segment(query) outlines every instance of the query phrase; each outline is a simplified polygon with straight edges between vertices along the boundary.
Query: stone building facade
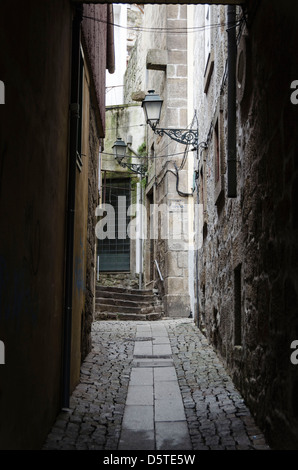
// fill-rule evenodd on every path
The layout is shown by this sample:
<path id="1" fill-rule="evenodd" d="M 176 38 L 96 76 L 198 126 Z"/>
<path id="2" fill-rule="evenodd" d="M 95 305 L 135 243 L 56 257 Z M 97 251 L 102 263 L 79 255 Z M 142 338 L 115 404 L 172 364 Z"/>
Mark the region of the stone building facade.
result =
<path id="1" fill-rule="evenodd" d="M 116 227 L 115 239 L 113 243 L 114 234 L 107 235 L 107 239 L 102 240 L 98 232 L 98 283 L 102 284 L 107 282 L 111 285 L 124 283 L 133 287 L 138 287 L 138 280 L 140 269 L 142 272 L 140 257 L 142 256 L 140 248 L 141 239 L 138 231 L 139 221 L 139 211 L 138 206 L 141 201 L 141 188 L 143 194 L 143 187 L 141 183 L 141 174 L 137 173 L 125 166 L 121 166 L 116 160 L 113 151 L 113 146 L 119 137 L 127 146 L 125 159 L 124 157 L 122 164 L 137 165 L 146 161 L 141 157 L 145 142 L 144 127 L 139 125 L 143 120 L 143 113 L 141 107 L 135 103 L 127 104 L 122 103 L 118 105 L 111 105 L 106 107 L 106 116 L 107 128 L 103 151 L 101 155 L 100 201 L 98 214 L 105 214 L 101 222 L 105 224 L 106 212 L 102 212 L 106 204 L 114 207 L 116 220 L 120 212 L 124 209 L 123 220 L 125 227 Z M 118 229 L 125 230 L 126 236 L 125 247 L 126 257 L 122 263 L 123 250 Z M 121 207 L 121 198 L 125 198 L 125 206 Z M 137 231 L 129 232 L 135 226 Z M 111 235 L 111 241 L 107 240 Z"/>
<path id="2" fill-rule="evenodd" d="M 169 316 L 189 316 L 191 311 L 188 276 L 188 231 L 177 232 L 177 219 L 180 226 L 187 224 L 189 209 L 189 200 L 192 196 L 189 185 L 188 162 L 187 156 L 190 149 L 172 140 L 167 136 L 157 136 L 146 126 L 146 143 L 148 159 L 148 170 L 146 186 L 145 210 L 144 257 L 144 281 L 146 286 L 158 288 L 163 298 L 165 314 Z M 152 30 L 139 35 L 129 61 L 126 74 L 125 89 L 126 102 L 131 103 L 135 101 L 140 103 L 149 89 L 155 89 L 164 101 L 161 120 L 158 126 L 166 128 L 185 128 L 189 126 L 188 117 L 187 40 L 187 34 L 165 34 L 167 28 L 184 29 L 187 24 L 187 5 L 145 5 L 143 25 Z M 192 165 L 190 169 L 192 175 L 193 171 Z M 156 28 L 157 32 L 151 31 Z"/>
<path id="3" fill-rule="evenodd" d="M 108 217 L 107 212 L 103 210 L 106 205 L 112 205 L 115 216 L 115 234 L 105 234 L 98 230 L 97 271 L 97 280 L 99 284 L 128 286 L 138 288 L 142 282 L 142 276 L 138 274 L 142 269 L 142 260 L 141 240 L 138 228 L 140 220 L 138 206 L 140 204 L 143 187 L 140 174 L 124 165 L 146 163 L 141 157 L 145 152 L 146 142 L 143 112 L 139 103 L 127 101 L 125 96 L 127 64 L 134 46 L 137 34 L 134 30 L 143 20 L 143 10 L 141 5 L 113 4 L 115 23 L 114 33 L 116 70 L 112 75 L 107 72 L 106 107 L 106 132 L 104 142 L 104 148 L 101 154 L 100 193 L 100 200 L 97 212 L 99 216 L 98 223 L 98 229 L 105 223 L 105 230 L 108 230 Z M 116 161 L 113 148 L 118 138 L 126 145 L 126 155 L 121 165 Z M 117 225 L 118 213 L 123 214 L 121 226 Z M 137 228 L 137 233 L 128 236 L 130 229 L 133 229 Z M 127 235 L 125 241 L 121 231 L 125 231 Z M 125 197 L 125 206 L 123 202 Z"/>
<path id="4" fill-rule="evenodd" d="M 1 51 L 0 75 L 5 85 L 5 103 L 0 110 L 0 212 L 3 223 L 0 238 L 0 338 L 5 347 L 5 364 L 1 364 L 0 397 L 0 449 L 8 450 L 39 449 L 61 408 L 67 406 L 70 394 L 79 379 L 81 360 L 90 349 L 90 328 L 93 317 L 95 269 L 95 211 L 98 195 L 98 160 L 100 143 L 104 136 L 105 118 L 105 78 L 106 68 L 113 70 L 113 33 L 107 25 L 111 20 L 112 8 L 108 5 L 84 5 L 66 0 L 17 2 L 13 3 L 5 0 L 1 3 L 0 32 Z"/>
<path id="5" fill-rule="evenodd" d="M 297 6 L 290 2 L 249 1 L 244 9 L 238 6 L 230 24 L 228 7 L 197 5 L 194 9 L 196 26 L 207 26 L 207 8 L 211 24 L 217 26 L 196 35 L 194 42 L 194 66 L 195 108 L 199 110 L 199 136 L 207 144 L 201 146 L 195 166 L 197 187 L 197 199 L 202 208 L 200 220 L 196 219 L 198 251 L 197 264 L 197 281 L 194 288 L 197 293 L 196 322 L 222 357 L 260 425 L 266 432 L 272 446 L 281 449 L 298 449 L 297 385 L 298 375 L 297 367 L 291 361 L 291 343 L 297 336 L 297 209 L 297 134 L 295 130 L 298 109 L 290 102 L 291 83 L 298 75 L 297 64 L 294 58 L 297 29 L 294 18 L 297 14 Z M 234 31 L 236 39 L 231 38 L 232 50 L 229 45 L 229 34 Z M 208 63 L 206 51 L 210 54 Z"/>

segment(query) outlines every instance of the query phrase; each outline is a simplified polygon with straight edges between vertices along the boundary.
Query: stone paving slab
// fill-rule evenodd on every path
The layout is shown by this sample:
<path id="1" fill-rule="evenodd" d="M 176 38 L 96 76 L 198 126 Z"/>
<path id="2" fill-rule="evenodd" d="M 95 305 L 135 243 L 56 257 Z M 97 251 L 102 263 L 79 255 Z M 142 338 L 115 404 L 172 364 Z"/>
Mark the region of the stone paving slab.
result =
<path id="1" fill-rule="evenodd" d="M 142 450 L 147 446 L 152 449 L 165 450 L 184 447 L 191 448 L 190 438 L 181 393 L 173 364 L 165 369 L 160 362 L 162 356 L 167 356 L 172 360 L 172 350 L 169 342 L 168 331 L 163 324 L 149 324 L 145 328 L 138 325 L 134 353 L 134 357 L 154 359 L 154 364 L 146 368 L 139 368 L 137 373 L 132 369 L 125 409 L 125 416 L 129 413 L 129 428 L 124 418 L 119 445 L 119 449 L 134 449 L 137 444 Z M 148 433 L 147 420 L 142 429 L 142 415 L 135 415 L 135 425 L 130 410 L 131 405 L 145 405 L 152 410 L 154 424 L 153 431 Z M 153 372 L 160 369 L 165 370 L 172 379 L 168 381 L 155 380 L 156 376 Z M 145 331 L 148 335 L 148 341 L 138 341 Z M 147 372 L 151 373 L 147 380 L 147 385 L 143 385 Z M 135 430 L 139 431 L 139 436 L 135 435 Z M 159 343 L 154 344 L 156 336 Z"/>
<path id="2" fill-rule="evenodd" d="M 147 431 L 141 430 L 143 431 L 129 430 L 123 430 L 122 437 L 120 440 L 117 450 L 126 450 L 133 451 L 131 450 L 137 451 L 142 450 L 146 451 L 151 450 L 156 450 L 155 443 L 155 435 L 154 431 Z"/>
<path id="3" fill-rule="evenodd" d="M 125 429 L 138 431 L 141 430 L 147 430 L 154 431 L 154 417 L 153 408 L 149 405 L 126 405 L 124 413 L 123 421 L 122 425 L 124 430 Z"/>
<path id="4" fill-rule="evenodd" d="M 178 399 L 175 397 L 170 397 L 172 398 L 156 399 L 155 406 L 155 421 L 165 422 L 186 421 L 183 404 L 182 398 Z"/>
<path id="5" fill-rule="evenodd" d="M 170 401 L 176 399 L 180 402 L 180 398 L 182 401 L 181 392 L 178 383 L 176 378 L 176 380 L 168 381 L 158 381 L 154 383 L 154 395 L 156 400 L 160 400 L 167 399 Z"/>
<path id="6" fill-rule="evenodd" d="M 183 421 L 171 422 L 156 422 L 156 450 L 175 450 L 179 449 L 179 451 L 184 450 L 192 450 L 192 446 L 190 441 L 188 428 L 187 423 L 184 419 Z"/>
<path id="7" fill-rule="evenodd" d="M 154 397 L 153 392 L 153 384 L 151 385 L 129 385 L 127 398 L 126 403 L 126 405 L 148 405 L 153 406 Z"/>
<path id="8" fill-rule="evenodd" d="M 81 380 L 71 396 L 69 409 L 60 412 L 44 444 L 43 449 L 62 450 L 184 450 L 257 450 L 269 449 L 263 434 L 254 421 L 253 417 L 213 349 L 191 320 L 192 319 L 165 319 L 151 322 L 141 321 L 96 321 L 92 327 L 92 350 L 81 366 Z M 140 387 L 150 395 L 149 389 L 156 386 L 156 398 L 153 404 L 137 404 L 137 400 L 142 401 L 136 394 L 130 405 L 130 400 L 137 389 L 129 387 Z M 159 345 L 163 346 L 171 344 L 171 354 L 153 355 L 153 347 Z M 167 390 L 175 399 L 171 408 L 170 401 L 163 398 L 163 390 Z M 171 383 L 180 388 L 180 403 L 177 399 L 176 390 L 171 389 Z M 148 348 L 148 341 L 152 344 L 152 349 Z"/>
<path id="9" fill-rule="evenodd" d="M 130 384 L 133 385 L 152 385 L 153 387 L 153 368 L 145 367 L 147 368 L 133 368 L 131 372 L 130 380 Z"/>
<path id="10" fill-rule="evenodd" d="M 153 352 L 152 343 L 147 341 L 145 342 L 136 342 L 135 346 L 135 350 L 134 355 L 137 356 L 152 356 L 153 354 Z"/>
<path id="11" fill-rule="evenodd" d="M 155 336 L 157 337 L 153 338 L 153 345 L 158 345 L 163 344 L 167 345 L 168 344 L 169 346 L 170 342 L 168 337 L 160 336 Z"/>
<path id="12" fill-rule="evenodd" d="M 164 356 L 171 355 L 172 352 L 169 344 L 153 344 L 153 355 L 156 356 Z"/>
<path id="13" fill-rule="evenodd" d="M 174 367 L 165 366 L 164 368 L 159 367 L 153 369 L 155 384 L 158 385 L 158 382 L 171 381 L 176 381 L 177 377 L 176 372 Z"/>

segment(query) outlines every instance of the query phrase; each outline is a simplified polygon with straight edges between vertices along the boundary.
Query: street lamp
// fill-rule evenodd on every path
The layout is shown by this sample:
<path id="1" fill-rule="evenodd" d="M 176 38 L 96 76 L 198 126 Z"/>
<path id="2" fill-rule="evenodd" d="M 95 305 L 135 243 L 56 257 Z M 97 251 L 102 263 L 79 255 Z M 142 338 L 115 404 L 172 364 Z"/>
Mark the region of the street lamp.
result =
<path id="1" fill-rule="evenodd" d="M 144 100 L 142 102 L 142 106 L 144 111 L 146 123 L 150 125 L 150 127 L 154 129 L 159 122 L 161 114 L 161 112 L 163 101 L 157 93 L 156 94 L 154 90 L 149 90 L 149 94 L 145 96 Z"/>
<path id="2" fill-rule="evenodd" d="M 174 129 L 158 128 L 156 127 L 160 120 L 161 112 L 163 101 L 157 93 L 153 90 L 149 90 L 147 94 L 142 102 L 142 106 L 144 111 L 146 123 L 149 124 L 153 131 L 160 136 L 167 135 L 173 140 L 185 145 L 193 145 L 196 147 L 198 143 L 198 131 L 193 129 Z"/>
<path id="3" fill-rule="evenodd" d="M 123 168 L 127 168 L 133 172 L 141 175 L 141 178 L 145 173 L 147 168 L 146 167 L 143 163 L 138 163 L 136 164 L 123 161 L 126 155 L 126 150 L 127 146 L 124 141 L 120 138 L 117 138 L 112 148 L 113 150 L 114 156 L 119 165 L 123 167 Z"/>
<path id="4" fill-rule="evenodd" d="M 122 161 L 125 158 L 127 145 L 125 143 L 121 138 L 117 138 L 112 148 L 113 150 L 114 156 L 119 165 L 120 165 L 124 168 L 128 168 L 131 171 L 135 173 L 140 175 L 141 184 L 140 185 L 140 255 L 139 278 L 139 288 L 141 291 L 142 285 L 142 258 L 143 254 L 142 253 L 143 249 L 142 238 L 142 232 L 143 228 L 142 219 L 143 216 L 142 211 L 143 198 L 142 189 L 142 179 L 147 169 L 147 168 L 143 163 L 135 164 Z"/>
<path id="5" fill-rule="evenodd" d="M 112 148 L 113 150 L 114 156 L 117 162 L 121 165 L 122 161 L 125 156 L 126 153 L 126 149 L 127 145 L 125 143 L 122 139 L 118 137 L 114 144 Z"/>

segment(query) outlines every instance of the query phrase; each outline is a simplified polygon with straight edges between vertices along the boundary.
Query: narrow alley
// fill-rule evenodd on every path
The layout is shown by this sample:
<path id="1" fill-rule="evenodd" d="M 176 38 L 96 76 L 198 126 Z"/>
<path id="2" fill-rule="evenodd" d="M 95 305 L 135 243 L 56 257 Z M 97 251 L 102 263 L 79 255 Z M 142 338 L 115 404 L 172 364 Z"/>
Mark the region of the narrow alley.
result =
<path id="1" fill-rule="evenodd" d="M 222 363 L 203 335 L 199 332 L 192 319 L 165 319 L 157 321 L 95 321 L 92 330 L 92 350 L 82 364 L 80 382 L 71 396 L 70 407 L 60 413 L 43 447 L 44 450 L 212 450 L 259 450 L 270 449 L 255 422 L 243 399 L 234 386 Z"/>
<path id="2" fill-rule="evenodd" d="M 254 457 L 276 458 L 276 451 L 298 450 L 298 62 L 295 56 L 298 42 L 298 2 L 273 0 L 159 0 L 140 3 L 103 0 L 1 0 L 0 34 L 0 256 L 0 451 L 40 451 L 45 459 L 58 461 L 66 455 L 42 450 L 94 450 L 88 456 L 142 453 L 198 455 L 207 455 L 204 450 L 241 450 Z M 230 459 L 231 452 L 220 453 L 220 459 Z"/>

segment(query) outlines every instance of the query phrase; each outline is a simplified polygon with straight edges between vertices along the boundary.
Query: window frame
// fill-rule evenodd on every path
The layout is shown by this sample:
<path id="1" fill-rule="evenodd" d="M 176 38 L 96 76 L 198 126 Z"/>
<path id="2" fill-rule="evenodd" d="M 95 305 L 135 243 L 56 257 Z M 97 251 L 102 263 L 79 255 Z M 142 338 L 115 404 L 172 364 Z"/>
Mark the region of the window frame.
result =
<path id="1" fill-rule="evenodd" d="M 225 158 L 224 135 L 224 124 L 223 111 L 222 100 L 220 96 L 213 122 L 213 160 L 214 182 L 214 199 L 215 205 L 217 205 L 221 196 L 223 195 L 224 189 L 224 176 L 226 171 L 225 164 Z"/>

